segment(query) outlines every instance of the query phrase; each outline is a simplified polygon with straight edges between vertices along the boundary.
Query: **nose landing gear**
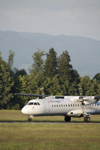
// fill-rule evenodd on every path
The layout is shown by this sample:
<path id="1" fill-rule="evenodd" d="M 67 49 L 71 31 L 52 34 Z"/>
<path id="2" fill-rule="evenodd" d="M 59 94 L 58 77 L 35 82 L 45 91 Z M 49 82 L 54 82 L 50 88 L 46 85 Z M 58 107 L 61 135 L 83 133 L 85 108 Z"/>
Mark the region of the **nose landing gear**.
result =
<path id="1" fill-rule="evenodd" d="M 31 122 L 33 117 L 34 116 L 28 116 L 28 121 Z"/>

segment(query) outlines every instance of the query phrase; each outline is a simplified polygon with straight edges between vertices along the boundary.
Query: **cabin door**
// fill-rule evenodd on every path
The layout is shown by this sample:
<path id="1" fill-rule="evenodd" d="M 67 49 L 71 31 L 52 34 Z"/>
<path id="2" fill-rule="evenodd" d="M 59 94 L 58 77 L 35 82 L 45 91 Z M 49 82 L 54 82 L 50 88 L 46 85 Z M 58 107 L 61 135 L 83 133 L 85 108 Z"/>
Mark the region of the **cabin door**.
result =
<path id="1" fill-rule="evenodd" d="M 45 108 L 45 112 L 49 112 L 50 111 L 49 104 L 47 100 L 44 100 Z"/>

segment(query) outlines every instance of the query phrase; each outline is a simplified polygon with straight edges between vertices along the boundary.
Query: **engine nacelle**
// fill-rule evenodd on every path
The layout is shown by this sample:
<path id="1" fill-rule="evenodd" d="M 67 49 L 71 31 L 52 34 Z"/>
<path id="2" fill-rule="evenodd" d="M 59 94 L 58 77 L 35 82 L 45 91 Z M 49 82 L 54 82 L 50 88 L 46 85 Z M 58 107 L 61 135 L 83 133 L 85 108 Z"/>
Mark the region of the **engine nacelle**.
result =
<path id="1" fill-rule="evenodd" d="M 67 113 L 68 116 L 71 117 L 82 117 L 83 116 L 83 112 L 82 109 L 78 109 L 80 110 L 73 110 Z"/>
<path id="2" fill-rule="evenodd" d="M 98 102 L 99 99 L 100 101 L 100 97 L 98 96 L 84 96 L 81 98 L 78 96 L 76 96 L 76 97 L 69 99 L 75 103 L 77 102 L 81 102 L 83 104 L 87 105 L 88 104 L 92 104 Z"/>
<path id="3" fill-rule="evenodd" d="M 87 105 L 88 104 L 92 104 L 97 102 L 97 101 L 94 96 L 89 96 L 91 97 L 86 97 L 82 99 L 84 104 Z"/>

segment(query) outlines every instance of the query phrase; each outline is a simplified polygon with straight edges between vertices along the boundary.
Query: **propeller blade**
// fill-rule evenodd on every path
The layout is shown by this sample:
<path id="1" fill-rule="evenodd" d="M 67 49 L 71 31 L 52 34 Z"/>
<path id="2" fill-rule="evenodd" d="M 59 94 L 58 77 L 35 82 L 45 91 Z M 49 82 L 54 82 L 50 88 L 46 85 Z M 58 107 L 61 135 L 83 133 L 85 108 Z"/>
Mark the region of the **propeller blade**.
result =
<path id="1" fill-rule="evenodd" d="M 43 98 L 45 98 L 44 87 L 42 88 L 40 88 L 42 95 Z"/>

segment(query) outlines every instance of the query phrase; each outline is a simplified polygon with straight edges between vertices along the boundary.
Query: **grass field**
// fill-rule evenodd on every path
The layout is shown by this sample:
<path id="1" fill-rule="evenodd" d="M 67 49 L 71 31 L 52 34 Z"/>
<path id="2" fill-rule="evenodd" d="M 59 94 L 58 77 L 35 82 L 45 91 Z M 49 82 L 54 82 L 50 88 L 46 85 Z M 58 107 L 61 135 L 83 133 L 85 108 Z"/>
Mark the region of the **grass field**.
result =
<path id="1" fill-rule="evenodd" d="M 27 121 L 27 116 L 22 114 L 20 110 L 0 110 L 0 121 Z M 62 121 L 60 122 L 64 121 L 64 116 L 43 116 L 41 117 L 35 117 L 34 116 L 33 121 L 49 121 L 47 122 L 52 121 L 60 121 L 58 122 Z M 91 117 L 91 122 L 97 121 L 95 122 L 100 122 L 100 115 L 95 115 Z M 71 118 L 71 121 L 78 121 L 83 122 L 83 117 L 81 118 Z"/>
<path id="2" fill-rule="evenodd" d="M 84 119 L 72 119 L 72 121 L 81 121 L 80 123 L 74 124 L 75 123 L 70 124 L 66 123 L 67 124 L 53 123 L 53 124 L 49 122 L 50 121 L 63 121 L 63 117 L 59 116 L 57 117 L 37 117 L 32 120 L 35 121 L 43 121 L 48 121 L 46 124 L 42 122 L 38 124 L 39 123 L 31 123 L 27 122 L 23 123 L 4 123 L 0 122 L 0 150 L 40 150 L 89 150 L 99 150 L 100 148 L 100 124 L 90 123 L 85 124 L 81 122 Z M 27 121 L 26 116 L 25 116 L 19 111 L 0 110 L 0 121 Z M 91 120 L 98 122 L 100 121 L 100 116 L 94 116 Z"/>

